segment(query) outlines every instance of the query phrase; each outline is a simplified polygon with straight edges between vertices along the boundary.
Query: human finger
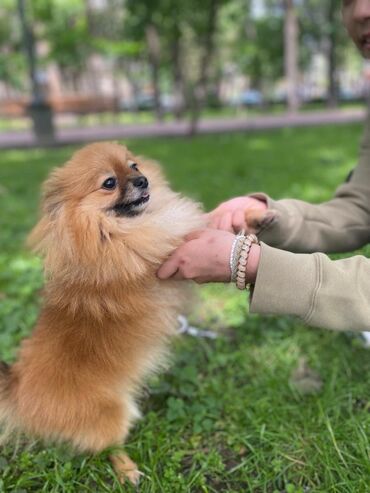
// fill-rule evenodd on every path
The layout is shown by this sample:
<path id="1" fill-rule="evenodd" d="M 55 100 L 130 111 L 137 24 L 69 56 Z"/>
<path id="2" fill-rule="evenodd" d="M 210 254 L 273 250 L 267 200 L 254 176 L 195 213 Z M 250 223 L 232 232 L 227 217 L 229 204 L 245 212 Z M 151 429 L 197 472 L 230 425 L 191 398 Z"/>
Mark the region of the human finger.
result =
<path id="1" fill-rule="evenodd" d="M 214 229 L 219 229 L 219 224 L 221 215 L 217 214 L 214 214 L 210 215 L 210 221 L 208 225 L 209 228 Z"/>
<path id="2" fill-rule="evenodd" d="M 232 226 L 235 233 L 239 233 L 241 230 L 246 228 L 245 214 L 244 210 L 240 209 L 238 209 L 234 211 L 232 218 Z"/>
<path id="3" fill-rule="evenodd" d="M 176 254 L 173 254 L 168 260 L 164 262 L 157 272 L 157 277 L 160 279 L 167 279 L 173 276 L 178 270 L 178 260 Z"/>
<path id="4" fill-rule="evenodd" d="M 233 233 L 232 222 L 232 214 L 231 212 L 227 212 L 223 214 L 220 220 L 218 229 L 225 231 L 232 231 Z"/>

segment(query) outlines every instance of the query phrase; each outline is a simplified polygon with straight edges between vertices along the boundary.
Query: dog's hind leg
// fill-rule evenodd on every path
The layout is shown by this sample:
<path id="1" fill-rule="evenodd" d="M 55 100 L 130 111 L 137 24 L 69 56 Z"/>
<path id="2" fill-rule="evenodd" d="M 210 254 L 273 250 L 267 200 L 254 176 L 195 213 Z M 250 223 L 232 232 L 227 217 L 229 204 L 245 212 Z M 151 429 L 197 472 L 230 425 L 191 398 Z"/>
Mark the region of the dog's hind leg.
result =
<path id="1" fill-rule="evenodd" d="M 137 486 L 141 477 L 143 473 L 139 471 L 137 465 L 132 461 L 128 455 L 123 452 L 117 452 L 109 456 L 112 463 L 114 469 L 121 483 L 123 483 L 128 479 L 133 485 Z"/>
<path id="2" fill-rule="evenodd" d="M 125 395 L 124 399 L 115 401 L 114 400 L 97 403 L 92 413 L 94 419 L 85 420 L 84 425 L 72 436 L 68 437 L 69 440 L 73 440 L 74 445 L 81 450 L 90 452 L 94 454 L 101 452 L 109 447 L 115 447 L 121 445 L 125 441 L 134 420 L 139 417 L 139 413 L 134 402 L 129 395 Z M 117 452 L 112 452 L 109 457 L 120 482 L 123 483 L 127 480 L 137 486 L 141 474 L 136 465 L 127 455 L 121 451 L 117 450 Z"/>
<path id="3" fill-rule="evenodd" d="M 125 483 L 126 480 L 130 481 L 133 485 L 137 486 L 142 475 L 137 466 L 125 452 L 116 450 L 118 451 L 112 453 L 109 457 L 118 478 L 121 483 Z M 121 425 L 121 437 L 123 443 L 127 436 L 133 422 L 140 417 L 140 413 L 133 398 L 128 394 L 126 394 L 124 400 L 125 416 Z"/>

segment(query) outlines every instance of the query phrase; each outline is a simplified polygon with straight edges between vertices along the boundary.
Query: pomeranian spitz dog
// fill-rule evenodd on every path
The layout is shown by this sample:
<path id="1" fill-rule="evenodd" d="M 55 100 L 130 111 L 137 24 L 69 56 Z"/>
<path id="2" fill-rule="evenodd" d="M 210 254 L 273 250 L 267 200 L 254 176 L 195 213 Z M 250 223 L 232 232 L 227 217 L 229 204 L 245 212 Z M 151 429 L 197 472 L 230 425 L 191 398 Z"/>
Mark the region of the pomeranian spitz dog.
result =
<path id="1" fill-rule="evenodd" d="M 126 147 L 113 143 L 95 143 L 78 150 L 64 166 L 53 171 L 44 185 L 41 219 L 30 235 L 29 242 L 43 257 L 46 281 L 40 316 L 31 337 L 23 341 L 17 361 L 10 367 L 4 364 L 0 367 L 0 419 L 6 431 L 18 430 L 48 440 L 67 442 L 80 451 L 96 453 L 110 446 L 122 444 L 139 413 L 135 399 L 145 376 L 163 364 L 169 337 L 176 332 L 178 314 L 184 302 L 185 283 L 177 281 L 159 281 L 155 273 L 163 261 L 183 240 L 184 236 L 193 230 L 204 226 L 202 211 L 197 204 L 170 189 L 156 164 L 133 155 Z M 120 479 L 138 483 L 140 472 L 128 456 L 122 452 L 110 457 Z"/>

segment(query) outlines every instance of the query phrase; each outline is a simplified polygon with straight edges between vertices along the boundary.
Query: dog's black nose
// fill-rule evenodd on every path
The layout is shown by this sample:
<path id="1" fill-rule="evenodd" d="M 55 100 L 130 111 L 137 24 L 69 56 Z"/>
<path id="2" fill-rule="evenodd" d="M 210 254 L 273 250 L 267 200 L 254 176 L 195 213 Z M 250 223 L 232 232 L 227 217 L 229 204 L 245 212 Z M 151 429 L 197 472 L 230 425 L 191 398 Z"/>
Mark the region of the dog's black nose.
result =
<path id="1" fill-rule="evenodd" d="M 148 181 L 146 177 L 144 176 L 139 176 L 133 180 L 133 184 L 135 187 L 144 189 L 148 187 Z"/>

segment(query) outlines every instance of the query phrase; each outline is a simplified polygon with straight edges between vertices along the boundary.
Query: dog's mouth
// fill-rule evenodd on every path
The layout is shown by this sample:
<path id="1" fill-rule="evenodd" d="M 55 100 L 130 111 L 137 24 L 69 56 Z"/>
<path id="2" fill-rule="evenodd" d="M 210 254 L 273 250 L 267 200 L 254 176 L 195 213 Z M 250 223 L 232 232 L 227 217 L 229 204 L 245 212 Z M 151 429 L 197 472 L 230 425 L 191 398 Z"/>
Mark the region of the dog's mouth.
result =
<path id="1" fill-rule="evenodd" d="M 129 202 L 121 202 L 116 204 L 112 209 L 118 216 L 134 216 L 139 214 L 144 211 L 148 202 L 150 198 L 150 194 L 148 192 L 144 192 L 140 197 L 133 201 Z"/>

